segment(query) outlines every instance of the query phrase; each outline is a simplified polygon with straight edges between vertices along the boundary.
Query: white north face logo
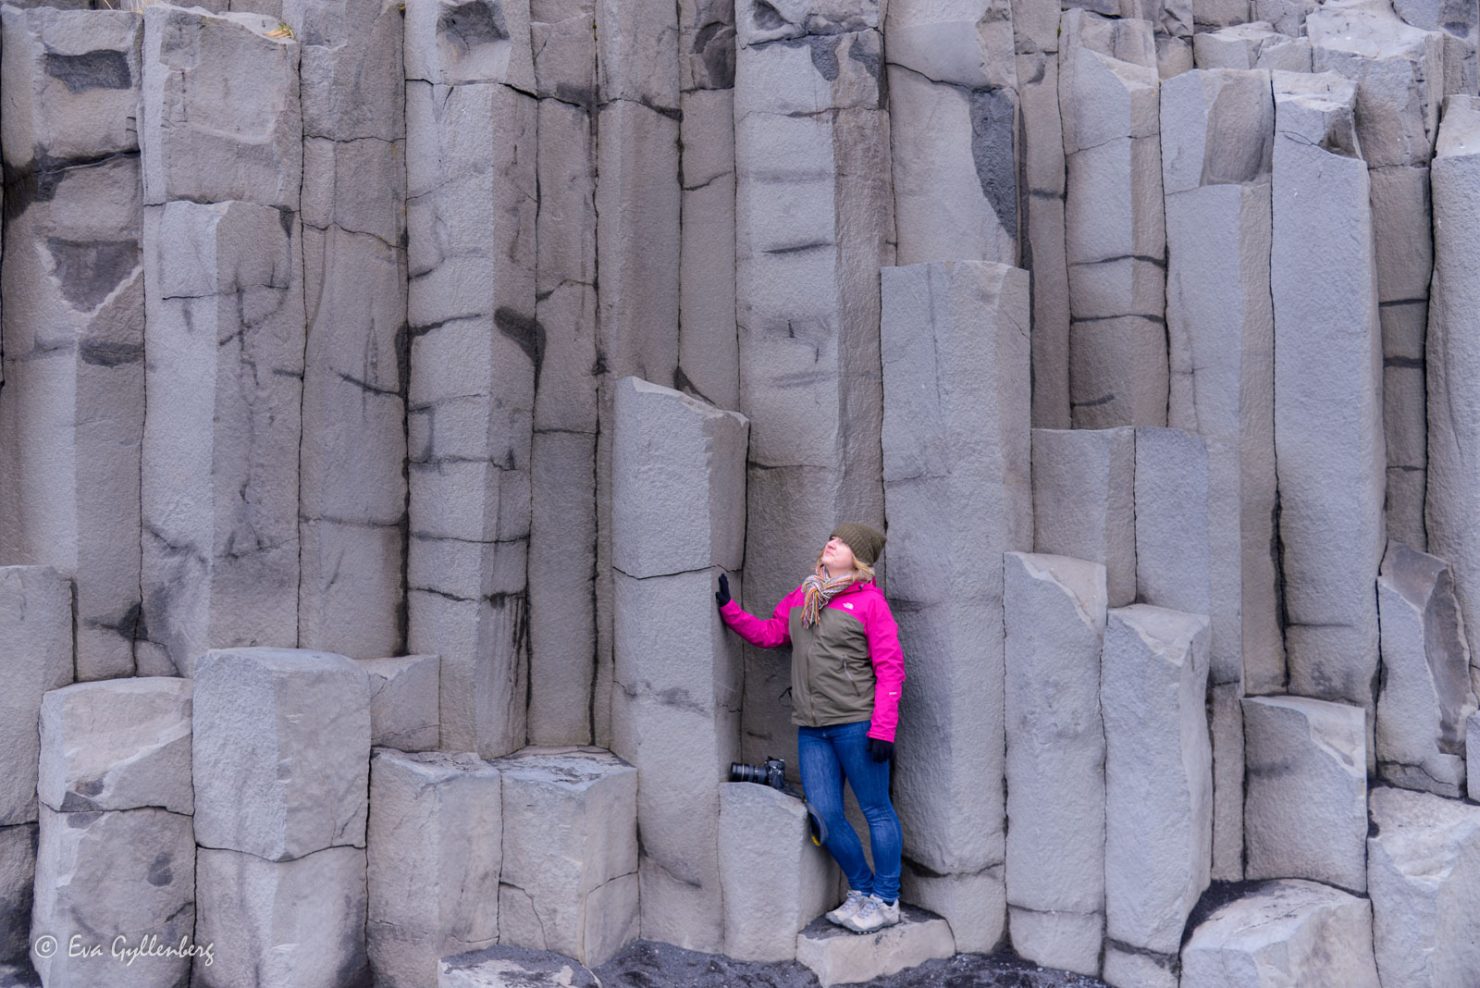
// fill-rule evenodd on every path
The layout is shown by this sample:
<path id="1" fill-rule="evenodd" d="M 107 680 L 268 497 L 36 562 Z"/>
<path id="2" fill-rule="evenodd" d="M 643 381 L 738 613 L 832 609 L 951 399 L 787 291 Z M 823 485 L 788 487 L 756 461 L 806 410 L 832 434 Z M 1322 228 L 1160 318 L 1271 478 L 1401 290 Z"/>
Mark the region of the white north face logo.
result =
<path id="1" fill-rule="evenodd" d="M 854 606 L 852 603 L 846 602 L 842 605 L 847 609 L 852 610 Z"/>

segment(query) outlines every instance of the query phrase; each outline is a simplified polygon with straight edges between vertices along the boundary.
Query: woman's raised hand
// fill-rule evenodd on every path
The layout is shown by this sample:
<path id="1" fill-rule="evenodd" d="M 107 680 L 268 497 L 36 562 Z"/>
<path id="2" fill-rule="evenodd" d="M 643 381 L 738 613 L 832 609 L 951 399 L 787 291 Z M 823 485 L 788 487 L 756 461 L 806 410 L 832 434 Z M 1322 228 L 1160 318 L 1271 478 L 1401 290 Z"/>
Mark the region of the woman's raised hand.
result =
<path id="1" fill-rule="evenodd" d="M 718 607 L 722 608 L 732 599 L 726 574 L 721 573 L 718 578 L 718 582 L 719 588 L 715 595 Z"/>

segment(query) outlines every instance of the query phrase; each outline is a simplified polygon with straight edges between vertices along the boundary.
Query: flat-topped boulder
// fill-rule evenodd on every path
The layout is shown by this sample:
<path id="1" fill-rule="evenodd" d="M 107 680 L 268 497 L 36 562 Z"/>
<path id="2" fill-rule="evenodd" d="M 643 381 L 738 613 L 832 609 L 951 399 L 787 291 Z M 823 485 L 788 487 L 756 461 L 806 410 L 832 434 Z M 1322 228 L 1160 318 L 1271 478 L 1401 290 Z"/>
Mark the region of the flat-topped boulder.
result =
<path id="1" fill-rule="evenodd" d="M 797 939 L 797 960 L 814 972 L 823 988 L 838 984 L 865 983 L 906 969 L 936 958 L 951 957 L 955 952 L 955 943 L 949 925 L 940 916 L 901 902 L 901 922 L 870 934 L 857 934 L 834 925 L 821 916 L 803 929 Z"/>
<path id="2" fill-rule="evenodd" d="M 570 988 L 601 988 L 601 981 L 586 967 L 568 957 L 556 953 L 509 946 L 497 946 L 443 957 L 439 963 L 436 988 Z"/>

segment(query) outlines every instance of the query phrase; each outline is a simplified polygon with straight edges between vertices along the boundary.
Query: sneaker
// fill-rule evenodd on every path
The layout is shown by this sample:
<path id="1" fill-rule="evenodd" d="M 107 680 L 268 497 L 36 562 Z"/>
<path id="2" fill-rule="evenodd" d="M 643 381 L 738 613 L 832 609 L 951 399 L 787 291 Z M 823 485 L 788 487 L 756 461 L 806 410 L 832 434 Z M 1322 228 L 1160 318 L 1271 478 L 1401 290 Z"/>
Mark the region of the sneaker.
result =
<path id="1" fill-rule="evenodd" d="M 856 933 L 871 933 L 900 922 L 900 906 L 897 898 L 893 904 L 887 904 L 879 897 L 870 895 L 857 912 L 841 925 Z"/>
<path id="2" fill-rule="evenodd" d="M 854 916 L 869 897 L 866 893 L 850 889 L 844 901 L 840 906 L 826 914 L 825 918 L 836 925 L 845 926 L 848 920 Z"/>

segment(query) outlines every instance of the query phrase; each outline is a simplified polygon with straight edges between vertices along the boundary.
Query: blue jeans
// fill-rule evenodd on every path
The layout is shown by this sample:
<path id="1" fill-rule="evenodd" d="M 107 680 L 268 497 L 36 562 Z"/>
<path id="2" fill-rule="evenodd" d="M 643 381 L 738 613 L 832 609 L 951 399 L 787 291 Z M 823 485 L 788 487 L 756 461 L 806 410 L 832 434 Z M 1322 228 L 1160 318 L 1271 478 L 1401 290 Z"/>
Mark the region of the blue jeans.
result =
<path id="1" fill-rule="evenodd" d="M 824 845 L 842 869 L 852 890 L 875 895 L 887 902 L 897 900 L 901 873 L 902 833 L 898 819 L 889 797 L 890 761 L 874 762 L 868 751 L 869 720 L 825 727 L 798 726 L 799 768 L 805 796 L 826 830 Z M 871 874 L 856 832 L 844 816 L 843 785 L 846 778 L 869 825 L 872 855 L 877 874 Z"/>

